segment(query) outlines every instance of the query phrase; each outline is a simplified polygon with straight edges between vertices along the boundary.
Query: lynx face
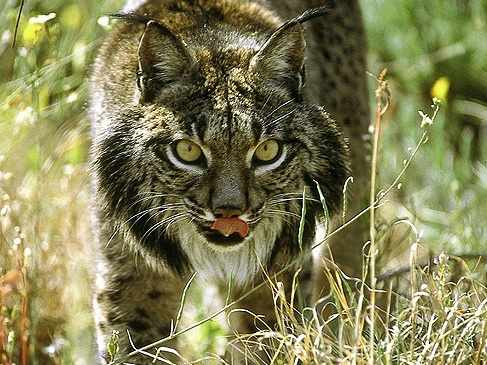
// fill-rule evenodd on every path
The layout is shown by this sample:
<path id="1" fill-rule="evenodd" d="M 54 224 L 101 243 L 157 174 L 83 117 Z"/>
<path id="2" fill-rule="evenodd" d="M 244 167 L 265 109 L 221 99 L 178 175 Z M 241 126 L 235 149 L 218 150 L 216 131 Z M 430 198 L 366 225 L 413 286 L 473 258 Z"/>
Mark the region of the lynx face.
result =
<path id="1" fill-rule="evenodd" d="M 320 107 L 307 104 L 301 98 L 304 74 L 304 44 L 303 31 L 300 25 L 279 29 L 269 37 L 215 29 L 202 29 L 188 37 L 177 36 L 157 22 L 149 21 L 141 35 L 133 78 L 138 87 L 129 88 L 132 102 L 110 117 L 110 125 L 95 133 L 93 151 L 95 175 L 105 204 L 105 214 L 132 238 L 133 248 L 153 260 L 162 260 L 180 272 L 189 267 L 219 271 L 217 275 L 244 271 L 243 277 L 251 276 L 279 250 L 287 250 L 291 255 L 299 251 L 297 240 L 304 191 L 306 188 L 307 208 L 304 242 L 309 245 L 314 233 L 315 219 L 323 210 L 319 201 L 317 184 L 324 195 L 328 209 L 333 212 L 339 207 L 342 187 L 347 176 L 346 147 L 334 123 Z"/>

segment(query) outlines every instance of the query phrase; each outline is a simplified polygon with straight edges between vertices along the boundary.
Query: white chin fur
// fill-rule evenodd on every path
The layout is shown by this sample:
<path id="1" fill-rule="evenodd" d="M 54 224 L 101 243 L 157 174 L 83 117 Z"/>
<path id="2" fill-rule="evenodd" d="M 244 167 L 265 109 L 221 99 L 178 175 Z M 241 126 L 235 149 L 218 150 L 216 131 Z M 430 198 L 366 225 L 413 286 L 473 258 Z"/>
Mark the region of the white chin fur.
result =
<path id="1" fill-rule="evenodd" d="M 261 270 L 262 265 L 265 265 L 271 254 L 275 242 L 281 230 L 282 224 L 280 223 L 267 224 L 266 222 L 261 222 L 256 228 L 252 235 L 241 243 L 231 247 L 222 247 L 210 243 L 202 236 L 198 233 L 192 224 L 182 223 L 179 227 L 179 237 L 182 244 L 182 248 L 194 269 L 203 279 L 213 282 L 232 283 L 240 287 L 250 283 Z"/>

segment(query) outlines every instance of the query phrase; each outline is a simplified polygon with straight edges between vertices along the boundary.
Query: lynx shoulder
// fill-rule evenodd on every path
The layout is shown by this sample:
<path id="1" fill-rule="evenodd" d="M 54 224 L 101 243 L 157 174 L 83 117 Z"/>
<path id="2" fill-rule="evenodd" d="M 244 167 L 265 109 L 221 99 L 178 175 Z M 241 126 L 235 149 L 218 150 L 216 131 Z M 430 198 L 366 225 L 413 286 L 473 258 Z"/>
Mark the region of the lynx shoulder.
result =
<path id="1" fill-rule="evenodd" d="M 305 274 L 311 270 L 309 250 L 315 236 L 316 222 L 323 218 L 322 196 L 331 215 L 340 210 L 343 186 L 350 173 L 349 152 L 342 133 L 328 113 L 328 107 L 346 128 L 349 123 L 338 100 L 347 100 L 363 118 L 367 117 L 366 92 L 355 87 L 347 92 L 335 87 L 333 98 L 315 95 L 318 68 L 316 58 L 343 51 L 338 44 L 307 51 L 305 22 L 322 24 L 317 16 L 340 17 L 345 8 L 359 13 L 354 0 L 332 9 L 322 8 L 306 11 L 306 1 L 290 16 L 291 2 L 273 2 L 229 0 L 150 0 L 131 2 L 116 16 L 119 20 L 103 44 L 94 65 L 90 88 L 92 131 L 91 164 L 92 168 L 94 225 L 98 249 L 95 311 L 100 357 L 107 359 L 106 346 L 113 329 L 123 334 L 128 330 L 139 347 L 169 335 L 186 280 L 195 271 L 204 280 L 224 287 L 231 281 L 240 290 L 261 280 L 262 270 L 274 272 L 291 262 L 305 263 Z M 250 300 L 243 304 L 253 311 L 272 317 L 272 301 Z M 130 352 L 129 342 L 121 336 L 121 355 Z M 252 331 L 252 323 L 240 323 L 241 330 Z M 136 363 L 150 363 L 153 359 L 140 357 Z"/>

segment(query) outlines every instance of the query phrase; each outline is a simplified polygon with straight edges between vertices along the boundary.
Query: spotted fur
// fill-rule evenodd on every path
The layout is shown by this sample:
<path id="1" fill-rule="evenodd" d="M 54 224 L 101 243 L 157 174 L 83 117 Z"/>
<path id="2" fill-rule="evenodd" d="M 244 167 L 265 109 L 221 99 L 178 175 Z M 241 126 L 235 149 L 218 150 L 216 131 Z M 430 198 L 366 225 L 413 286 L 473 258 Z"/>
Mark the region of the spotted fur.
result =
<path id="1" fill-rule="evenodd" d="M 262 268 L 270 272 L 306 256 L 315 235 L 315 227 L 322 214 L 317 186 L 322 190 L 329 212 L 333 214 L 340 210 L 343 186 L 349 174 L 348 148 L 340 131 L 324 107 L 315 104 L 320 98 L 310 96 L 305 83 L 305 33 L 301 21 L 321 12 L 309 12 L 289 23 L 285 22 L 291 1 L 272 5 L 263 1 L 219 0 L 149 0 L 128 2 L 119 21 L 101 48 L 95 64 L 91 84 L 92 152 L 94 225 L 98 247 L 96 294 L 94 300 L 100 358 L 106 358 L 106 342 L 114 329 L 122 333 L 122 354 L 131 351 L 124 332 L 129 330 L 136 344 L 142 346 L 168 335 L 175 316 L 184 284 L 194 270 L 205 280 L 224 287 L 230 280 L 240 291 L 259 281 Z M 218 209 L 236 206 L 242 211 L 241 217 L 250 227 L 250 235 L 238 245 L 222 246 L 210 241 L 206 235 Z M 201 146 L 205 158 L 201 163 L 187 166 L 171 157 L 171 146 L 182 138 L 191 139 Z M 278 139 L 283 147 L 281 159 L 272 166 L 259 166 L 252 158 L 254 149 L 266 138 Z M 303 244 L 298 243 L 303 190 L 307 196 Z M 264 304 L 257 299 L 256 306 L 247 300 L 247 308 L 268 311 L 271 302 Z M 336 15 L 342 5 L 325 10 Z M 151 362 L 148 358 L 138 358 L 136 363 Z M 307 255 L 305 275 L 311 269 Z M 300 14 L 307 4 L 303 1 Z"/>

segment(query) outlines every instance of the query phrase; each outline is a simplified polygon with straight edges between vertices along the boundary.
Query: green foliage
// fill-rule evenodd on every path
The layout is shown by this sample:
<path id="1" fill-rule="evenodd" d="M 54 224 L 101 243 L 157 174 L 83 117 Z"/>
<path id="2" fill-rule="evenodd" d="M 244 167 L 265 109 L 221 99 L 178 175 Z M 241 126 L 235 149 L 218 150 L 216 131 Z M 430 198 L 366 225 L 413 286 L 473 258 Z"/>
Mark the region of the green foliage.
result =
<path id="1" fill-rule="evenodd" d="M 117 355 L 119 351 L 119 331 L 113 331 L 112 335 L 111 336 L 107 345 L 107 350 L 109 357 L 108 361 L 111 362 L 115 360 Z"/>
<path id="2" fill-rule="evenodd" d="M 482 218 L 487 210 L 487 187 L 485 183 L 485 170 L 487 159 L 487 144 L 481 142 L 487 137 L 487 44 L 487 4 L 484 0 L 434 1 L 392 1 L 372 0 L 363 2 L 369 40 L 370 58 L 370 70 L 376 74 L 386 66 L 389 71 L 389 83 L 392 89 L 392 103 L 386 116 L 381 150 L 380 177 L 384 184 L 391 180 L 395 172 L 399 169 L 418 137 L 418 129 L 411 126 L 416 119 L 418 109 L 425 109 L 434 96 L 442 98 L 442 108 L 430 133 L 428 143 L 414 162 L 414 168 L 409 171 L 401 189 L 396 192 L 401 205 L 394 208 L 403 216 L 413 221 L 423 233 L 424 241 L 435 250 L 445 249 L 454 253 L 481 252 L 487 240 L 487 232 L 482 226 Z"/>

